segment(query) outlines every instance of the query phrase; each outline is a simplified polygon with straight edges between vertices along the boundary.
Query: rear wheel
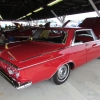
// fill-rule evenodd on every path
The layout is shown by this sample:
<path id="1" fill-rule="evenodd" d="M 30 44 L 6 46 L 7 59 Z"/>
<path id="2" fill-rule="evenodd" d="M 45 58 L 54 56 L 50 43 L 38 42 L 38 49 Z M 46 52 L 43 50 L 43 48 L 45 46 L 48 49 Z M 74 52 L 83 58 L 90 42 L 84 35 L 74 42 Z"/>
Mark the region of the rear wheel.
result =
<path id="1" fill-rule="evenodd" d="M 58 85 L 59 85 L 65 82 L 69 76 L 70 72 L 70 66 L 68 64 L 64 64 L 66 65 L 61 66 L 58 70 L 53 76 L 52 78 L 54 83 Z"/>

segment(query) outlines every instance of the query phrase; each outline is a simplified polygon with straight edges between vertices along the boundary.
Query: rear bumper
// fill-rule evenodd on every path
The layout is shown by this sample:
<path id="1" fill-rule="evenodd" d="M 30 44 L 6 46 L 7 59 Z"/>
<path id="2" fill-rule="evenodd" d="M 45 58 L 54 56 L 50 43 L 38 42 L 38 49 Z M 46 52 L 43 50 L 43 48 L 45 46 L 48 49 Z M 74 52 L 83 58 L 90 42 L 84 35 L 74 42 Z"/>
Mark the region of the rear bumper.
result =
<path id="1" fill-rule="evenodd" d="M 30 86 L 32 83 L 33 82 L 28 82 L 21 84 L 19 83 L 21 82 L 17 82 L 6 74 L 3 70 L 0 69 L 0 75 L 6 79 L 9 83 L 15 87 L 15 88 L 20 89 Z"/>

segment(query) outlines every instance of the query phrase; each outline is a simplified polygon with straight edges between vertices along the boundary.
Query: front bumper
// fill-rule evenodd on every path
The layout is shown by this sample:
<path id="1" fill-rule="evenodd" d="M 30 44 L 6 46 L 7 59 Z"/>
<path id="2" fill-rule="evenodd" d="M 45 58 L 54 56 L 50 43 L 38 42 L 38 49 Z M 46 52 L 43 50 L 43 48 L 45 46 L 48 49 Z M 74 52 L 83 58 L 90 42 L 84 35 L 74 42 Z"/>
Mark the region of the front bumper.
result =
<path id="1" fill-rule="evenodd" d="M 19 83 L 21 82 L 17 82 L 6 74 L 1 68 L 0 71 L 0 75 L 4 77 L 9 83 L 15 87 L 15 88 L 20 89 L 30 86 L 32 83 L 33 82 L 28 82 L 21 84 Z"/>

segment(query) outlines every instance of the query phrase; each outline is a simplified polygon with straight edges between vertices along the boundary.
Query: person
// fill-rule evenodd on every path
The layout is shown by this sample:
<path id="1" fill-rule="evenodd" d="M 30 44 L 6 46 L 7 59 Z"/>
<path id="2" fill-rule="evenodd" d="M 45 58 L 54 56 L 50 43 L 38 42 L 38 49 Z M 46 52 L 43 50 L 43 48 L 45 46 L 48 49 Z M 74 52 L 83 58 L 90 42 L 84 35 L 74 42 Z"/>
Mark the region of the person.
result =
<path id="1" fill-rule="evenodd" d="M 45 38 L 46 40 L 49 36 L 49 30 L 43 30 L 41 34 L 40 33 L 40 38 Z M 50 26 L 50 22 L 47 22 L 44 26 L 46 27 L 44 28 L 49 28 Z"/>
<path id="2" fill-rule="evenodd" d="M 42 23 L 41 25 L 40 23 L 39 27 L 43 27 Z"/>
<path id="3" fill-rule="evenodd" d="M 5 28 L 5 30 L 8 30 L 8 27 L 6 23 Z"/>
<path id="4" fill-rule="evenodd" d="M 47 29 L 48 28 L 50 27 L 50 23 L 52 22 L 48 22 L 44 25 Z"/>
<path id="5" fill-rule="evenodd" d="M 6 40 L 4 36 L 3 37 L 1 30 L 0 33 L 0 44 L 1 44 L 5 43 L 5 39 Z"/>
<path id="6" fill-rule="evenodd" d="M 24 27 L 22 23 L 19 28 L 20 33 L 21 32 L 24 31 Z"/>
<path id="7" fill-rule="evenodd" d="M 14 36 L 10 33 L 9 32 L 8 38 L 8 42 L 14 42 Z"/>
<path id="8" fill-rule="evenodd" d="M 3 32 L 3 29 L 0 24 L 0 31 Z"/>
<path id="9" fill-rule="evenodd" d="M 11 25 L 7 26 L 10 28 L 8 29 L 11 29 Z"/>

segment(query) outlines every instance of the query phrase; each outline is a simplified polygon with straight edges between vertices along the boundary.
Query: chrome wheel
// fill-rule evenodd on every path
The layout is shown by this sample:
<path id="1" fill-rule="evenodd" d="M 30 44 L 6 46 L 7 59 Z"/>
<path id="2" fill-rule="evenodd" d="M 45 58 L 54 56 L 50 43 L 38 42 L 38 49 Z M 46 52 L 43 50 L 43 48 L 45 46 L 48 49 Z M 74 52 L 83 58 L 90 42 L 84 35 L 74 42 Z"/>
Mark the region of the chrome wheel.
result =
<path id="1" fill-rule="evenodd" d="M 64 64 L 66 65 L 61 66 L 55 74 L 54 73 L 53 79 L 54 83 L 58 85 L 64 83 L 67 79 L 70 73 L 70 68 L 68 64 Z"/>
<path id="2" fill-rule="evenodd" d="M 64 65 L 61 67 L 60 68 L 58 71 L 58 79 L 59 81 L 63 81 L 67 78 L 68 74 L 68 70 L 66 66 L 67 65 Z"/>

